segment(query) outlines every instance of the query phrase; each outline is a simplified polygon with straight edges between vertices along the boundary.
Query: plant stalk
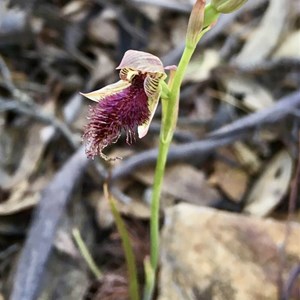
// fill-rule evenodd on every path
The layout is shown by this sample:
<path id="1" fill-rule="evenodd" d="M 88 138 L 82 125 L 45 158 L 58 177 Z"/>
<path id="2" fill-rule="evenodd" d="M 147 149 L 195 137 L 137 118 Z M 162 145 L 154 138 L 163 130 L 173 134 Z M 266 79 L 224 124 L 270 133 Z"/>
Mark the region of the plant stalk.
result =
<path id="1" fill-rule="evenodd" d="M 155 171 L 151 207 L 150 233 L 151 245 L 151 251 L 150 260 L 153 273 L 153 277 L 151 278 L 151 282 L 149 286 L 150 290 L 148 294 L 153 295 L 156 278 L 159 254 L 159 220 L 160 198 L 168 152 L 177 122 L 179 101 L 180 88 L 187 66 L 192 56 L 196 46 L 186 46 L 185 48 L 177 69 L 171 84 L 169 98 L 162 102 L 167 106 L 163 111 L 166 111 L 165 116 L 163 116 L 162 125 L 160 136 L 159 151 Z"/>

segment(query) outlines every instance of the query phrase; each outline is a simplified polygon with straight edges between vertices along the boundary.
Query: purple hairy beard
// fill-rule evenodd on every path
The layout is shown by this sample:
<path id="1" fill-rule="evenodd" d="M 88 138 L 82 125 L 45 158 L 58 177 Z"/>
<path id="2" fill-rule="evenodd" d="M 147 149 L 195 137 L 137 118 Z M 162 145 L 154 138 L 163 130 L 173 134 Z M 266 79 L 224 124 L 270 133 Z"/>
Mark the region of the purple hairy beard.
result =
<path id="1" fill-rule="evenodd" d="M 90 106 L 88 119 L 89 121 L 84 130 L 83 139 L 86 145 L 86 153 L 89 158 L 93 158 L 97 155 L 107 158 L 102 152 L 105 147 L 117 141 L 121 134 L 122 128 L 126 133 L 126 143 L 131 144 L 135 139 L 135 134 L 138 126 L 142 125 L 149 119 L 150 113 L 148 106 L 148 98 L 144 90 L 144 84 L 145 76 L 141 75 L 138 75 L 133 78 L 130 86 L 119 92 L 108 96 L 100 101 L 94 106 Z"/>

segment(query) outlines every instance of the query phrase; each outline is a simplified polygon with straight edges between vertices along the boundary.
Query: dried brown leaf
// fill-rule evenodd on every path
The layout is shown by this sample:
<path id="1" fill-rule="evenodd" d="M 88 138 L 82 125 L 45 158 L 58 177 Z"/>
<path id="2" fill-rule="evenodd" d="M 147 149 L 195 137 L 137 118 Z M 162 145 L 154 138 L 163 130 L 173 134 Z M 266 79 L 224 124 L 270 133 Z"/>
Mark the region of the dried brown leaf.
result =
<path id="1" fill-rule="evenodd" d="M 246 206 L 243 212 L 253 215 L 262 217 L 266 216 L 272 212 L 274 208 L 278 205 L 283 198 L 287 191 L 289 186 L 292 174 L 293 166 L 293 162 L 291 157 L 286 150 L 282 150 L 267 164 L 264 171 L 254 184 L 249 194 L 246 199 Z"/>
<path id="2" fill-rule="evenodd" d="M 177 164 L 167 168 L 164 178 L 164 181 L 162 189 L 163 193 L 170 195 L 178 199 L 186 201 L 192 203 L 200 205 L 206 205 L 210 204 L 219 198 L 220 196 L 217 191 L 210 186 L 205 177 L 204 173 L 194 167 L 187 164 Z M 135 173 L 135 177 L 139 180 L 148 185 L 153 185 L 153 171 L 152 169 L 140 171 Z"/>
<path id="3" fill-rule="evenodd" d="M 274 0 L 269 2 L 269 6 L 259 26 L 252 34 L 248 39 L 246 43 L 240 52 L 235 59 L 236 63 L 241 66 L 247 66 L 257 64 L 267 58 L 274 49 L 278 43 L 282 33 L 288 21 L 288 18 L 290 6 L 290 1 Z"/>

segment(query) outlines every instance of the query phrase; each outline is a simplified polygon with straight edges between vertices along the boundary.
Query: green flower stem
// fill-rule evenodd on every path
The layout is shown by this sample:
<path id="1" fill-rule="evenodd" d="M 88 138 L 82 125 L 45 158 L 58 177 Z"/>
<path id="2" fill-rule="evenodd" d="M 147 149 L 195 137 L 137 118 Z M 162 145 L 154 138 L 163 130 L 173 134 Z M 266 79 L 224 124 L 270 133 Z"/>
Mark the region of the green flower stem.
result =
<path id="1" fill-rule="evenodd" d="M 168 151 L 172 140 L 178 116 L 178 111 L 180 87 L 188 64 L 195 49 L 195 46 L 186 46 L 173 79 L 170 92 L 168 99 L 163 99 L 163 105 L 167 106 L 162 111 L 166 113 L 163 116 L 162 127 L 160 137 L 159 152 L 155 172 L 153 189 L 151 207 L 151 220 L 150 227 L 151 249 L 150 261 L 153 272 L 153 276 L 151 279 L 149 295 L 151 300 L 154 290 L 157 266 L 158 265 L 159 251 L 159 218 L 160 198 Z"/>
<path id="2" fill-rule="evenodd" d="M 150 300 L 152 299 L 152 295 L 154 283 L 154 280 L 153 275 L 154 277 L 153 269 L 152 269 L 149 257 L 147 256 L 144 261 L 145 280 L 145 285 L 143 297 L 143 300 Z"/>
<path id="3" fill-rule="evenodd" d="M 195 50 L 196 45 L 189 45 L 187 44 L 185 48 L 180 61 L 170 88 L 170 93 L 169 98 L 167 102 L 167 106 L 165 119 L 163 123 L 164 138 L 170 145 L 176 125 L 178 116 L 179 97 L 180 93 L 180 89 L 182 82 L 186 69 Z"/>
<path id="4" fill-rule="evenodd" d="M 160 138 L 159 151 L 155 171 L 151 207 L 150 233 L 151 245 L 150 262 L 152 270 L 151 276 L 149 276 L 146 289 L 146 299 L 152 299 L 155 285 L 159 254 L 159 220 L 160 198 L 168 152 L 172 140 L 178 117 L 180 89 L 187 67 L 198 43 L 202 36 L 210 29 L 212 24 L 217 20 L 220 14 L 209 4 L 205 7 L 204 28 L 198 37 L 198 41 L 193 43 L 188 40 L 187 39 L 185 48 L 174 76 L 169 86 L 170 90 L 168 93 L 162 93 L 162 110 L 163 114 L 162 119 L 162 127 L 160 133 Z M 162 86 L 164 90 L 168 90 L 166 87 Z"/>

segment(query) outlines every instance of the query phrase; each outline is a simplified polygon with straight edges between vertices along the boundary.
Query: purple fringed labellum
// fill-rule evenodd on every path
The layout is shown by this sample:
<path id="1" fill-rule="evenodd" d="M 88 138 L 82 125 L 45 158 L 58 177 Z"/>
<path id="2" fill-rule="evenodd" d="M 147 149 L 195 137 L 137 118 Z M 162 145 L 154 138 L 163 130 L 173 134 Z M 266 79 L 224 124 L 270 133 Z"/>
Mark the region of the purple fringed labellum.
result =
<path id="1" fill-rule="evenodd" d="M 93 158 L 98 155 L 106 159 L 110 159 L 102 152 L 105 147 L 116 142 L 121 134 L 123 129 L 126 133 L 126 143 L 131 144 L 135 139 L 136 130 L 138 130 L 138 135 L 141 139 L 147 132 L 157 106 L 161 91 L 160 82 L 166 78 L 163 66 L 160 60 L 155 56 L 145 52 L 129 50 L 125 54 L 120 64 L 117 69 L 120 69 L 120 80 L 99 90 L 94 91 L 83 95 L 88 98 L 97 102 L 96 106 L 90 106 L 88 119 L 89 123 L 85 126 L 83 138 L 86 148 L 86 153 L 89 158 Z"/>

